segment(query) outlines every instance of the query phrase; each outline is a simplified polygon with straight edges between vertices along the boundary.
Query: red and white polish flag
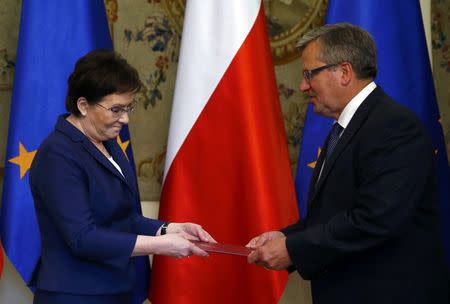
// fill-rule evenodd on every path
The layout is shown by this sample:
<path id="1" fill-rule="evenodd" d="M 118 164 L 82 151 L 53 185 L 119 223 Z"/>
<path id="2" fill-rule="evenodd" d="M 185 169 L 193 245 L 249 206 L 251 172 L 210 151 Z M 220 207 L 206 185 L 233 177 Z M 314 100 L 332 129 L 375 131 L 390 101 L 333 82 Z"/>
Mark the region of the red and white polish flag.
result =
<path id="1" fill-rule="evenodd" d="M 182 222 L 188 221 L 199 223 L 220 243 L 245 245 L 250 239 L 265 231 L 276 230 L 295 221 L 298 217 L 293 181 L 291 175 L 285 134 L 261 0 L 187 0 L 185 18 L 170 127 L 159 218 L 167 221 Z M 151 300 L 153 304 L 174 303 L 247 303 L 277 303 L 284 289 L 288 272 L 269 271 L 248 263 L 244 257 L 214 254 L 207 258 L 194 257 L 179 260 L 155 255 L 152 273 Z"/>

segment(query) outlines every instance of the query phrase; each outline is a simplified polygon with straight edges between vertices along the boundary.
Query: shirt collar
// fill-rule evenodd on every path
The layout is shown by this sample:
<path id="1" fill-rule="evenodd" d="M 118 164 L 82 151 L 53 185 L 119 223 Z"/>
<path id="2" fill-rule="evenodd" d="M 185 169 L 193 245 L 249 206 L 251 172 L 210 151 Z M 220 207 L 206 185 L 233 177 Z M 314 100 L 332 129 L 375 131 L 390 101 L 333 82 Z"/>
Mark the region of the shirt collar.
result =
<path id="1" fill-rule="evenodd" d="M 339 117 L 337 122 L 345 129 L 348 125 L 355 113 L 359 107 L 367 97 L 377 86 L 373 81 L 366 86 L 355 96 L 354 96 L 346 106 Z"/>

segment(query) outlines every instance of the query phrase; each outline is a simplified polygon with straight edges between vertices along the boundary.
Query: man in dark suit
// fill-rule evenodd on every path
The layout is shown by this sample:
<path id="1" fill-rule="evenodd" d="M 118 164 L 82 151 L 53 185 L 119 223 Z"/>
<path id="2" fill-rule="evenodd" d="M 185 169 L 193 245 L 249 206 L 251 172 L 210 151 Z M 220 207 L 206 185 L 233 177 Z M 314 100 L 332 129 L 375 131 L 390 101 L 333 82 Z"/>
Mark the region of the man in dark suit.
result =
<path id="1" fill-rule="evenodd" d="M 373 82 L 377 73 L 375 44 L 369 33 L 358 27 L 348 24 L 333 24 L 315 29 L 305 35 L 298 44 L 303 65 L 303 78 L 300 84 L 300 90 L 308 94 L 316 113 L 335 119 L 334 125 L 324 145 L 313 174 L 308 197 L 308 213 L 305 219 L 278 231 L 267 232 L 251 240 L 248 245 L 257 249 L 248 257 L 248 261 L 275 270 L 288 269 L 297 270 L 303 278 L 311 280 L 313 303 L 425 303 L 449 303 L 447 268 L 443 258 L 438 231 L 437 200 L 433 147 L 427 132 L 417 117 L 407 109 L 393 101 L 384 91 Z"/>

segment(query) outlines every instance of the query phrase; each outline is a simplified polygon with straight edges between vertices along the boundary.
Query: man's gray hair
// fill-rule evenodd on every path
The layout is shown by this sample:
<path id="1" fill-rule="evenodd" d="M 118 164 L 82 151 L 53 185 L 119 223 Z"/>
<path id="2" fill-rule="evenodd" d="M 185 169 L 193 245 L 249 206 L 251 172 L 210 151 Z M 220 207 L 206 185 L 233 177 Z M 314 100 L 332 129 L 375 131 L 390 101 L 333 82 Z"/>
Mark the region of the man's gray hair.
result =
<path id="1" fill-rule="evenodd" d="M 366 30 L 348 23 L 337 23 L 322 26 L 314 29 L 305 34 L 298 42 L 297 47 L 301 53 L 311 42 L 316 41 L 320 44 L 321 53 L 319 55 L 319 59 L 327 64 L 337 64 L 345 62 L 350 62 L 354 70 L 358 79 L 374 79 L 377 73 L 376 56 L 376 48 L 375 43 L 372 37 Z"/>

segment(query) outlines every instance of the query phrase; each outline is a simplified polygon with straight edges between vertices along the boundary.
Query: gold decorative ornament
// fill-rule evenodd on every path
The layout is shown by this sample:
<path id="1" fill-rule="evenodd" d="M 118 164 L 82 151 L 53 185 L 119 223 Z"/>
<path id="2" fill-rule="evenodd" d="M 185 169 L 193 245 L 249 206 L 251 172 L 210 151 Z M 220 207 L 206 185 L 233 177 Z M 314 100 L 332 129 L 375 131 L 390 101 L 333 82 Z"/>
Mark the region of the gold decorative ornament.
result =
<path id="1" fill-rule="evenodd" d="M 299 57 L 299 55 L 296 49 L 296 45 L 299 39 L 304 33 L 313 28 L 323 24 L 328 4 L 328 0 L 263 0 L 264 7 L 273 60 L 275 65 L 285 64 Z M 165 12 L 177 33 L 181 34 L 183 23 L 185 4 L 186 0 L 167 0 L 161 2 Z"/>
<path id="2" fill-rule="evenodd" d="M 162 5 L 166 14 L 171 22 L 172 25 L 176 32 L 180 35 L 181 35 L 183 25 L 185 6 L 186 1 L 184 0 L 164 0 L 166 1 L 162 1 Z"/>
<path id="3" fill-rule="evenodd" d="M 328 0 L 264 0 L 265 14 L 270 40 L 272 55 L 275 64 L 278 65 L 287 63 L 299 57 L 299 53 L 296 48 L 296 44 L 302 35 L 313 28 L 323 24 L 328 4 Z"/>
<path id="4" fill-rule="evenodd" d="M 110 33 L 113 41 L 114 41 L 114 37 L 113 24 L 117 21 L 118 17 L 118 5 L 117 0 L 104 0 L 104 3 L 108 22 Z"/>
<path id="5" fill-rule="evenodd" d="M 113 23 L 117 21 L 118 15 L 118 5 L 117 0 L 104 0 L 106 12 L 109 22 Z"/>

